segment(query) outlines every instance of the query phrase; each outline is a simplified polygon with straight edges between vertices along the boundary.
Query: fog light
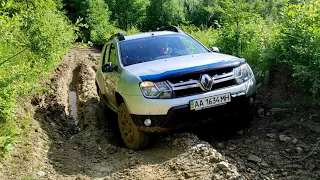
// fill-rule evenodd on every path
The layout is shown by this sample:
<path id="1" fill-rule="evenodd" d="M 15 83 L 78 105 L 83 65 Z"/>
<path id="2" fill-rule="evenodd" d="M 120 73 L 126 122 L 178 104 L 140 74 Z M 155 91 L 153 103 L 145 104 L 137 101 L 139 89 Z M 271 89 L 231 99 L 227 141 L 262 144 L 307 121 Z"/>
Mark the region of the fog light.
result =
<path id="1" fill-rule="evenodd" d="M 151 124 L 151 120 L 150 119 L 146 119 L 144 122 L 144 123 L 146 126 L 150 126 Z"/>

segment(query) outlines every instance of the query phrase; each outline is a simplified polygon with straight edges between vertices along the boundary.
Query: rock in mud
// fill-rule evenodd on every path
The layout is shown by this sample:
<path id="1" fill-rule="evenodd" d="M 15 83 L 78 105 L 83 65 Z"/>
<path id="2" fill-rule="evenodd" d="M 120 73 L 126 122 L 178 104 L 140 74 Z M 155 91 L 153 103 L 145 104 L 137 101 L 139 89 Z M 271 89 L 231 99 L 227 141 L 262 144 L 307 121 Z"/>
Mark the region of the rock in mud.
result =
<path id="1" fill-rule="evenodd" d="M 261 172 L 263 175 L 267 175 L 269 172 L 270 171 L 266 170 L 262 169 Z"/>
<path id="2" fill-rule="evenodd" d="M 228 145 L 227 149 L 231 151 L 233 151 L 237 148 L 236 145 L 232 144 Z"/>
<path id="3" fill-rule="evenodd" d="M 39 177 L 43 177 L 47 175 L 46 174 L 44 171 L 38 171 L 37 174 Z"/>
<path id="4" fill-rule="evenodd" d="M 303 150 L 301 147 L 297 147 L 296 150 L 296 151 L 299 155 Z"/>
<path id="5" fill-rule="evenodd" d="M 292 138 L 285 135 L 279 135 L 279 140 L 283 142 L 287 142 L 292 141 Z"/>
<path id="6" fill-rule="evenodd" d="M 295 138 L 292 140 L 293 145 L 294 144 L 296 144 L 298 140 Z"/>
<path id="7" fill-rule="evenodd" d="M 261 107 L 259 107 L 257 111 L 259 117 L 264 117 L 265 113 L 265 110 Z"/>
<path id="8" fill-rule="evenodd" d="M 269 165 L 267 163 L 263 161 L 264 162 L 262 162 L 259 164 L 263 167 L 269 167 Z"/>
<path id="9" fill-rule="evenodd" d="M 224 143 L 217 143 L 217 147 L 221 149 L 225 148 L 225 147 Z"/>
<path id="10" fill-rule="evenodd" d="M 219 162 L 217 166 L 220 170 L 226 171 L 229 170 L 229 163 L 222 161 L 223 162 Z"/>
<path id="11" fill-rule="evenodd" d="M 266 137 L 273 138 L 276 136 L 274 133 L 270 133 L 266 135 L 268 136 Z"/>
<path id="12" fill-rule="evenodd" d="M 261 158 L 255 155 L 252 155 L 252 154 L 248 156 L 247 160 L 252 162 L 257 163 L 261 162 L 263 160 Z"/>
<path id="13" fill-rule="evenodd" d="M 172 145 L 173 147 L 177 147 L 181 148 L 186 149 L 196 146 L 201 146 L 203 145 L 208 147 L 210 146 L 209 143 L 205 142 L 207 143 L 201 145 L 199 144 L 200 140 L 199 141 L 198 137 L 191 133 L 180 133 L 182 134 L 178 134 L 174 135 L 174 140 L 172 141 Z"/>
<path id="14" fill-rule="evenodd" d="M 277 113 L 280 113 L 287 110 L 288 109 L 278 108 L 273 108 L 270 110 L 273 116 L 274 115 Z"/>

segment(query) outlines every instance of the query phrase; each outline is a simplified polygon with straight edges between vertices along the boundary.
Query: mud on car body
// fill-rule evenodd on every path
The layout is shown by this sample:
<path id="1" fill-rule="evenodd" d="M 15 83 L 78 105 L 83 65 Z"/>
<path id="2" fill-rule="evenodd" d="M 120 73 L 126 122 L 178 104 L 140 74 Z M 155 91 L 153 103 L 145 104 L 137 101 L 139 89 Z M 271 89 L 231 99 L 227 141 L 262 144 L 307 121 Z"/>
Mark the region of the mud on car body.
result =
<path id="1" fill-rule="evenodd" d="M 96 83 L 101 102 L 114 111 L 118 113 L 118 124 L 122 138 L 127 147 L 135 150 L 147 147 L 150 140 L 150 133 L 161 133 L 171 129 L 202 123 L 213 120 L 220 116 L 235 116 L 239 121 L 252 119 L 252 112 L 256 89 L 256 83 L 253 72 L 244 59 L 224 54 L 218 52 L 217 48 L 208 48 L 191 36 L 176 27 L 168 27 L 156 31 L 127 36 L 120 33 L 114 35 L 104 46 L 96 75 Z"/>

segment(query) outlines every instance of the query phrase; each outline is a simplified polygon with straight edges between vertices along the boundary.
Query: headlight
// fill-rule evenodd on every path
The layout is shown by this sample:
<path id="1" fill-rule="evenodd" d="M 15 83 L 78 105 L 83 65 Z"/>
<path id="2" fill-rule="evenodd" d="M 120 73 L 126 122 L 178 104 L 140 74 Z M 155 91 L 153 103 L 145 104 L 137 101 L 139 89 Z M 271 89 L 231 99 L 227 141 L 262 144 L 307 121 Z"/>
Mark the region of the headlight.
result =
<path id="1" fill-rule="evenodd" d="M 171 98 L 172 96 L 172 92 L 169 86 L 166 82 L 154 82 L 146 81 L 140 83 L 140 88 L 142 92 L 143 95 L 147 98 L 157 98 L 164 99 Z"/>
<path id="2" fill-rule="evenodd" d="M 236 80 L 238 84 L 240 84 L 246 81 L 251 78 L 251 77 L 253 74 L 251 69 L 248 64 L 244 64 L 234 69 L 234 75 Z"/>

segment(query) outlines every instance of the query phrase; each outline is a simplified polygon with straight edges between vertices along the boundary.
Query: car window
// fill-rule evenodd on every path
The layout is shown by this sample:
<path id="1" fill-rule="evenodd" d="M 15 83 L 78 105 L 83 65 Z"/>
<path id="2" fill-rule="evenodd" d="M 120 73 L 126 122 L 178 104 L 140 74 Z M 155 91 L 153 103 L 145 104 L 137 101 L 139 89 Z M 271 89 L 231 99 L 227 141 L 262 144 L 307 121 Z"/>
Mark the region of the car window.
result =
<path id="1" fill-rule="evenodd" d="M 103 61 L 102 65 L 104 65 L 109 62 L 109 58 L 110 44 L 107 44 L 103 55 Z"/>
<path id="2" fill-rule="evenodd" d="M 117 56 L 116 49 L 114 44 L 111 44 L 111 47 L 109 57 L 109 62 L 113 63 L 112 64 L 112 65 L 117 66 L 118 65 L 118 61 Z"/>
<path id="3" fill-rule="evenodd" d="M 186 55 L 204 53 L 208 52 L 208 50 L 198 42 L 189 36 L 182 34 L 173 34 L 169 35 L 165 35 L 150 37 L 131 40 L 125 41 L 120 42 L 120 46 L 121 58 L 124 66 L 126 66 L 143 62 L 166 58 L 181 56 Z"/>
<path id="4" fill-rule="evenodd" d="M 181 40 L 187 50 L 193 54 L 196 54 L 201 53 L 201 48 L 197 47 L 200 45 L 197 43 L 193 43 L 193 41 L 191 41 L 187 38 L 185 37 L 181 37 Z"/>

